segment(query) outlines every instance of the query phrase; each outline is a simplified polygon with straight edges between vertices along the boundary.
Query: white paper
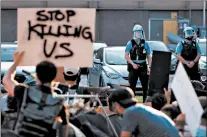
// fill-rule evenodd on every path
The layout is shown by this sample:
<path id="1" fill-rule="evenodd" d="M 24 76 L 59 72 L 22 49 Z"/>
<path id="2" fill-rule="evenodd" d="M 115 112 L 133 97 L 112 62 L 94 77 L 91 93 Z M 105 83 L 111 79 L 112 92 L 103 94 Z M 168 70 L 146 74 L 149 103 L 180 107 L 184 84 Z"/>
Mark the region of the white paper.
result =
<path id="1" fill-rule="evenodd" d="M 171 86 L 173 90 L 175 96 L 177 100 L 181 110 L 186 116 L 186 122 L 193 137 L 196 135 L 196 130 L 198 127 L 200 123 L 201 116 L 203 112 L 203 109 L 200 103 L 193 87 L 182 64 L 183 63 L 179 63 L 178 67 L 176 72 Z"/>

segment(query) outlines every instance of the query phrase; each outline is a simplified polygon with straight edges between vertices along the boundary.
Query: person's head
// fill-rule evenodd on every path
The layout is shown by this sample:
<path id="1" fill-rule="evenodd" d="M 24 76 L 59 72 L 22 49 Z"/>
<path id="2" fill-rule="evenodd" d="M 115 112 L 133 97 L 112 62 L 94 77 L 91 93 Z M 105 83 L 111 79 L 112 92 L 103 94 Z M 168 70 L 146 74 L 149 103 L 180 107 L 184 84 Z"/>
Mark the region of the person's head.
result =
<path id="1" fill-rule="evenodd" d="M 173 120 L 175 120 L 175 119 L 180 113 L 180 112 L 176 106 L 170 104 L 165 106 L 160 110 L 167 115 Z"/>
<path id="2" fill-rule="evenodd" d="M 160 93 L 157 93 L 153 95 L 151 101 L 151 105 L 154 109 L 161 110 L 161 109 L 167 102 L 165 95 Z"/>
<path id="3" fill-rule="evenodd" d="M 116 89 L 109 95 L 108 99 L 109 107 L 110 111 L 114 111 L 119 113 L 119 114 L 123 115 L 124 112 L 126 108 L 127 108 L 136 104 L 137 102 L 137 101 L 132 90 L 129 88 L 119 88 L 121 89 Z"/>
<path id="4" fill-rule="evenodd" d="M 64 67 L 64 73 L 63 71 L 64 78 L 67 82 L 68 83 L 74 83 L 75 84 L 80 74 L 80 68 L 78 67 Z"/>
<path id="5" fill-rule="evenodd" d="M 195 37 L 195 32 L 193 28 L 191 27 L 186 27 L 183 32 L 186 39 L 191 40 Z"/>
<path id="6" fill-rule="evenodd" d="M 55 78 L 57 73 L 57 69 L 55 65 L 51 62 L 47 61 L 43 61 L 39 63 L 36 67 L 36 69 L 37 77 L 41 84 L 48 84 L 48 83 L 50 84 Z"/>
<path id="7" fill-rule="evenodd" d="M 135 25 L 133 28 L 133 39 L 137 40 L 140 39 L 144 39 L 144 35 L 145 37 L 143 27 L 140 25 Z"/>

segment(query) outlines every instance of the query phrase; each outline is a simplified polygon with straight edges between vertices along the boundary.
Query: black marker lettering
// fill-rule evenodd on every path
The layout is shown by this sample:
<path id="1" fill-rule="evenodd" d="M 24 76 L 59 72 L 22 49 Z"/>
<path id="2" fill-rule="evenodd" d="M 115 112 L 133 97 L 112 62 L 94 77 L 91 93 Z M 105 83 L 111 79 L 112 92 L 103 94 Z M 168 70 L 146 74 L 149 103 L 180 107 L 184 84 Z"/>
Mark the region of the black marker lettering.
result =
<path id="1" fill-rule="evenodd" d="M 52 22 L 53 18 L 53 15 L 54 11 L 48 11 L 48 12 L 50 15 L 50 19 Z"/>
<path id="2" fill-rule="evenodd" d="M 71 21 L 70 20 L 70 17 L 73 16 L 77 15 L 76 14 L 75 11 L 71 10 L 68 10 L 66 11 L 67 15 L 67 22 Z"/>
<path id="3" fill-rule="evenodd" d="M 31 21 L 28 21 L 29 26 L 28 30 L 29 28 L 28 33 L 29 31 L 28 36 L 28 40 L 32 39 L 31 38 L 31 32 L 35 32 L 42 40 L 44 37 L 44 27 L 46 27 L 46 25 L 42 24 L 37 24 L 33 26 L 31 26 Z M 41 33 L 34 29 L 37 27 L 41 27 Z"/>
<path id="4" fill-rule="evenodd" d="M 44 11 L 46 10 L 41 10 L 37 12 L 36 15 L 38 15 L 37 21 L 46 21 L 50 18 L 42 13 L 46 12 Z"/>
<path id="5" fill-rule="evenodd" d="M 51 25 L 48 26 L 44 24 L 37 24 L 33 26 L 31 25 L 31 21 L 28 21 L 29 26 L 28 35 L 28 40 L 32 39 L 31 38 L 31 33 L 33 32 L 37 34 L 41 39 L 44 39 L 45 36 L 51 36 L 58 37 L 63 36 L 68 37 L 72 37 L 76 38 L 77 36 L 79 39 L 81 35 L 84 39 L 89 40 L 92 42 L 93 42 L 92 32 L 91 34 L 90 29 L 90 27 L 82 27 L 84 26 L 73 27 L 69 25 L 59 25 L 53 29 L 53 26 Z"/>
<path id="6" fill-rule="evenodd" d="M 62 25 L 65 27 L 66 31 L 65 35 L 63 36 L 70 36 L 69 32 L 69 28 L 72 28 L 72 26 L 68 25 Z"/>
<path id="7" fill-rule="evenodd" d="M 44 54 L 47 58 L 51 57 L 51 56 L 53 53 L 57 45 L 57 41 L 56 43 L 55 41 L 52 49 L 50 53 L 48 55 L 46 49 L 47 44 L 47 40 L 44 40 L 44 46 L 43 50 Z"/>
<path id="8" fill-rule="evenodd" d="M 69 54 L 63 55 L 59 55 L 55 56 L 56 59 L 60 58 L 64 58 L 73 56 L 74 53 L 68 48 L 70 45 L 69 43 L 61 43 L 60 46 L 62 48 L 69 52 Z M 66 46 L 67 46 L 67 47 L 66 48 Z"/>
<path id="9" fill-rule="evenodd" d="M 54 36 L 59 37 L 61 33 L 60 31 L 61 27 L 62 26 L 58 26 L 58 31 L 57 32 L 59 33 L 52 33 L 52 26 L 50 26 L 49 29 L 48 33 L 45 33 L 45 35 Z"/>
<path id="10" fill-rule="evenodd" d="M 59 9 L 58 11 L 57 9 L 56 14 L 55 16 L 56 20 L 61 21 L 65 18 L 65 16 Z"/>
<path id="11" fill-rule="evenodd" d="M 82 26 L 81 25 L 78 29 L 77 27 L 75 28 L 74 37 L 80 37 L 81 31 L 82 30 Z"/>
<path id="12" fill-rule="evenodd" d="M 90 27 L 85 27 L 82 32 L 82 34 L 83 38 L 88 39 L 92 40 L 90 41 L 93 42 L 92 35 L 93 34 L 89 31 L 86 30 L 90 30 Z M 85 33 L 88 34 L 88 36 L 85 36 Z M 85 32 L 85 31 L 86 31 L 87 32 Z"/>

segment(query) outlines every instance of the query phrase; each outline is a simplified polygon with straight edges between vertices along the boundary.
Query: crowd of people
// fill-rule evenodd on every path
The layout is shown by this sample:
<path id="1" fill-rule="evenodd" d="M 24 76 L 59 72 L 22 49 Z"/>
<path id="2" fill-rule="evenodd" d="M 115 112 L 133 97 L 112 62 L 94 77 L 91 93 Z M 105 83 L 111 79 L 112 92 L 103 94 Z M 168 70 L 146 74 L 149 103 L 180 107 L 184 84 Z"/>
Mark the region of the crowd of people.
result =
<path id="1" fill-rule="evenodd" d="M 134 34 L 134 39 L 128 42 L 125 57 L 128 62 L 129 78 L 130 87 L 123 87 L 119 86 L 111 87 L 85 87 L 79 86 L 81 72 L 79 67 L 65 67 L 62 76 L 66 82 L 64 83 L 55 80 L 57 73 L 57 68 L 52 62 L 46 61 L 40 62 L 36 67 L 36 76 L 37 86 L 31 86 L 25 85 L 14 80 L 15 71 L 21 60 L 24 55 L 24 51 L 17 51 L 14 55 L 14 63 L 5 74 L 2 81 L 7 93 L 0 96 L 2 103 L 7 103 L 6 108 L 1 111 L 2 137 L 132 137 L 193 137 L 188 127 L 185 116 L 186 114 L 181 112 L 179 105 L 170 89 L 163 89 L 163 93 L 157 93 L 152 95 L 149 99 L 145 100 L 147 96 L 147 76 L 150 72 L 150 66 L 146 66 L 146 57 L 151 63 L 150 50 L 148 44 L 140 38 L 144 37 L 143 28 L 139 25 L 135 25 L 133 30 Z M 206 137 L 206 131 L 207 117 L 206 97 L 198 95 L 199 100 L 204 110 L 204 112 L 200 120 L 200 125 L 197 129 L 196 134 L 197 137 Z M 182 52 L 179 46 L 177 52 L 180 61 L 185 63 L 190 75 L 194 76 L 191 70 L 198 60 L 200 51 L 198 46 L 195 46 L 196 54 L 192 53 L 195 59 L 194 61 L 187 61 L 186 52 Z M 138 102 L 134 93 L 138 75 L 144 87 L 143 102 Z M 57 97 L 57 95 L 97 95 L 98 99 L 93 97 L 89 98 L 67 97 Z M 202 85 L 200 90 L 204 90 L 204 86 L 198 81 L 193 81 L 192 84 L 197 89 L 198 85 Z M 190 35 L 188 29 L 186 34 Z M 133 48 L 134 45 L 139 48 Z M 138 41 L 142 44 L 137 44 Z"/>
<path id="2" fill-rule="evenodd" d="M 36 67 L 37 85 L 29 87 L 13 80 L 13 75 L 25 52 L 16 52 L 14 55 L 15 62 L 7 72 L 3 79 L 3 83 L 8 93 L 7 104 L 7 109 L 2 114 L 2 136 L 5 137 L 57 137 L 114 137 L 118 136 L 123 137 L 137 136 L 150 137 L 186 137 L 190 135 L 185 119 L 185 114 L 181 113 L 179 108 L 179 104 L 175 101 L 172 102 L 171 91 L 163 88 L 163 94 L 158 93 L 153 96 L 150 102 L 138 102 L 133 91 L 129 88 L 121 87 L 114 89 L 107 87 L 98 88 L 88 87 L 82 87 L 77 84 L 80 76 L 80 68 L 66 67 L 64 69 L 63 76 L 66 82 L 65 83 L 53 82 L 57 73 L 57 68 L 52 62 L 44 61 L 39 63 Z M 205 96 L 199 98 L 202 105 L 204 112 L 201 118 L 200 126 L 198 127 L 197 134 L 200 137 L 206 136 L 206 117 L 207 109 L 205 104 L 206 100 Z M 83 99 L 75 98 L 53 98 L 57 94 L 65 94 L 82 95 L 99 94 L 100 99 L 104 109 L 100 111 L 100 103 L 92 98 Z M 103 112 L 107 112 L 108 121 Z M 111 127 L 110 122 L 112 123 L 113 127 Z M 116 129 L 113 132 L 112 128 Z"/>

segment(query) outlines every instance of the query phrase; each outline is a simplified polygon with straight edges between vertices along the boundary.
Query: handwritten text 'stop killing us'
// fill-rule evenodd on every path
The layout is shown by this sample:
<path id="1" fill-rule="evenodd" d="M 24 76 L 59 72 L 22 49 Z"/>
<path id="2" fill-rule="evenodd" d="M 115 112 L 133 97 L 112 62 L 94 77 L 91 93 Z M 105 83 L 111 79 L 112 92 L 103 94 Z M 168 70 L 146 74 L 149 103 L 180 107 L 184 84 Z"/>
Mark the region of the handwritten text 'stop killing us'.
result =
<path id="1" fill-rule="evenodd" d="M 59 9 L 55 9 L 48 8 L 44 9 L 18 9 L 18 49 L 26 51 L 25 55 L 21 65 L 35 65 L 43 60 L 48 60 L 54 62 L 58 66 L 71 66 L 88 67 L 92 66 L 93 50 L 93 46 L 95 27 L 95 9 L 65 9 L 63 8 Z"/>
<path id="2" fill-rule="evenodd" d="M 66 22 L 65 24 L 59 25 L 55 28 L 54 29 L 52 25 L 40 24 L 42 23 L 37 23 L 34 25 L 30 22 L 32 21 L 28 21 L 29 30 L 28 39 L 29 41 L 31 38 L 31 34 L 32 32 L 36 33 L 42 40 L 44 37 L 45 36 L 52 36 L 56 37 L 65 36 L 78 37 L 82 36 L 84 39 L 89 40 L 92 42 L 93 42 L 92 35 L 92 33 L 89 26 L 85 26 L 79 25 L 81 26 L 75 26 L 69 25 L 70 21 L 70 18 L 75 17 L 76 14 L 75 11 L 71 10 L 66 10 L 65 13 L 64 13 L 59 10 L 54 10 L 46 12 L 45 10 L 39 10 L 41 11 L 37 11 L 36 16 L 37 14 L 37 19 L 35 19 L 39 22 L 55 21 L 60 22 Z"/>

